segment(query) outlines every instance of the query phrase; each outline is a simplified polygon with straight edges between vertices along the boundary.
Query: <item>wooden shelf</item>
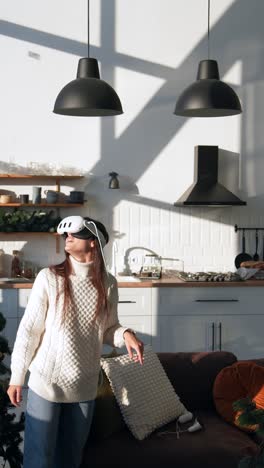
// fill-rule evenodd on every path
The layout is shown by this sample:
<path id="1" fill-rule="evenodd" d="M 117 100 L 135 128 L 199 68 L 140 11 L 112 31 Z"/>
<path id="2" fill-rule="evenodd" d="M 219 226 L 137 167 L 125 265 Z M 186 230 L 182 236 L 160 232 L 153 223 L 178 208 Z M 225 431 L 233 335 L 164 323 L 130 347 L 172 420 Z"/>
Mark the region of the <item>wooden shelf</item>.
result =
<path id="1" fill-rule="evenodd" d="M 61 237 L 58 233 L 54 232 L 44 231 L 14 231 L 10 232 L 0 231 L 0 235 L 19 235 L 23 234 L 30 235 L 52 235 L 57 237 Z"/>
<path id="2" fill-rule="evenodd" d="M 13 207 L 11 208 L 18 207 L 44 207 L 42 208 L 49 207 L 81 207 L 85 204 L 81 203 L 53 203 L 55 204 L 43 203 L 38 204 L 28 203 L 24 204 L 17 202 L 19 203 L 13 202 L 15 203 L 0 203 L 0 207 Z"/>
<path id="3" fill-rule="evenodd" d="M 47 181 L 54 181 L 56 185 L 56 191 L 60 192 L 61 181 L 66 180 L 79 180 L 85 177 L 82 175 L 70 175 L 48 174 L 8 174 L 2 173 L 0 176 L 0 180 L 3 179 L 8 182 L 13 180 L 15 185 L 16 181 L 20 180 L 27 183 L 27 182 L 32 185 L 32 180 Z M 22 207 L 28 208 L 29 207 L 33 208 L 37 207 L 42 208 L 46 208 L 50 207 L 55 208 L 64 208 L 83 207 L 85 203 L 45 203 L 43 202 L 38 204 L 28 203 L 25 204 L 17 202 L 12 203 L 0 203 L 0 208 L 3 207 L 11 208 Z M 57 233 L 49 232 L 13 231 L 15 232 L 0 232 L 0 236 L 14 236 L 18 237 L 22 236 L 40 236 L 51 235 L 55 237 L 56 241 L 56 253 L 60 253 L 60 237 Z"/>
<path id="4" fill-rule="evenodd" d="M 56 243 L 56 253 L 60 253 L 60 242 L 61 234 L 60 236 L 57 232 L 53 232 L 33 231 L 18 231 L 8 232 L 0 231 L 0 237 L 3 236 L 12 236 L 21 237 L 30 235 L 37 236 L 35 235 L 41 236 L 45 236 L 49 235 L 55 237 Z"/>
<path id="5" fill-rule="evenodd" d="M 10 179 L 31 179 L 29 180 L 36 179 L 49 179 L 53 180 L 60 179 L 66 179 L 64 180 L 71 179 L 80 179 L 84 177 L 85 176 L 77 175 L 54 175 L 42 174 L 44 175 L 39 174 L 35 175 L 25 174 L 0 174 L 0 179 L 5 179 L 3 178 Z"/>
<path id="6" fill-rule="evenodd" d="M 76 180 L 84 178 L 84 176 L 80 175 L 67 175 L 39 174 L 34 175 L 32 174 L 2 174 L 4 173 L 0 174 L 0 180 L 5 179 L 9 181 L 16 180 L 20 180 L 25 182 L 29 181 L 31 184 L 31 181 L 36 180 L 51 180 L 55 181 L 56 187 L 56 191 L 60 192 L 61 181 L 66 180 Z"/>

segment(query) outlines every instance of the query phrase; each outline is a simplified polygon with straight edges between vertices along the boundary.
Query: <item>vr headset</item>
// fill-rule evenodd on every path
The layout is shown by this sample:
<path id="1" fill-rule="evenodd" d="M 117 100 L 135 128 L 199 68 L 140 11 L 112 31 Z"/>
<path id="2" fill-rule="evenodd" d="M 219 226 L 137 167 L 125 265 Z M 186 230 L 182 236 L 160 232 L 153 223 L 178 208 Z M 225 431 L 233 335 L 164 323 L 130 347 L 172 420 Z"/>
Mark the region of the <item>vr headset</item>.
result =
<path id="1" fill-rule="evenodd" d="M 80 216 L 68 216 L 62 220 L 59 224 L 57 228 L 57 234 L 63 235 L 69 233 L 74 237 L 81 239 L 90 239 L 95 238 L 98 240 L 103 259 L 106 269 L 106 264 L 103 252 L 103 249 L 107 242 L 107 240 L 94 221 L 90 220 L 87 220 Z"/>

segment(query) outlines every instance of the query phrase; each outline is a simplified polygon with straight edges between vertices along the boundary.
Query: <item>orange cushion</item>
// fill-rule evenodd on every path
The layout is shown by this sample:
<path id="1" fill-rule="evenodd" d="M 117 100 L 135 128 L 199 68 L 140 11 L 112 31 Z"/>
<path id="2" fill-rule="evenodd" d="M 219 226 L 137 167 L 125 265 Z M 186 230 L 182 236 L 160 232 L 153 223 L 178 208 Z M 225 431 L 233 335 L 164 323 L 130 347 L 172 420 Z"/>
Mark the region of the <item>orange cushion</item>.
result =
<path id="1" fill-rule="evenodd" d="M 264 409 L 264 368 L 250 361 L 240 361 L 221 370 L 215 380 L 213 390 L 213 395 L 215 406 L 217 411 L 226 421 L 239 427 L 244 430 L 249 431 L 255 430 L 255 427 L 246 426 L 241 426 L 237 420 L 240 413 L 233 410 L 233 403 L 238 400 L 247 397 L 251 398 L 255 403 L 257 408 Z"/>

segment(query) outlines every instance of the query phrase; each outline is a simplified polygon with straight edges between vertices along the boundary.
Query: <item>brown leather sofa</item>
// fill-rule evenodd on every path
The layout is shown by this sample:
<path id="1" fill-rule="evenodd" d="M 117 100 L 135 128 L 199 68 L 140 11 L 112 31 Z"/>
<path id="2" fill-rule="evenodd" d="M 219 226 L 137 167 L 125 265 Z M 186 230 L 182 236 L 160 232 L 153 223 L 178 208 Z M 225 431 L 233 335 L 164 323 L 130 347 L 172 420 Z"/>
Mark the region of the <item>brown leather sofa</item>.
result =
<path id="1" fill-rule="evenodd" d="M 175 431 L 175 421 L 159 429 L 142 441 L 136 440 L 124 424 L 118 407 L 112 393 L 97 399 L 94 419 L 91 433 L 84 452 L 82 468 L 94 467 L 99 468 L 115 467 L 136 468 L 237 468 L 239 460 L 245 456 L 254 454 L 257 450 L 257 444 L 252 436 L 241 430 L 225 422 L 215 411 L 212 393 L 213 384 L 216 376 L 221 369 L 237 361 L 235 355 L 228 352 L 221 351 L 208 353 L 158 353 L 159 358 L 175 390 L 188 410 L 192 411 L 202 424 L 204 429 L 194 433 L 183 433 L 177 440 L 176 433 L 160 435 L 161 431 Z M 100 435 L 100 428 L 108 426 L 106 433 Z M 264 366 L 264 359 L 255 361 L 259 364 Z"/>

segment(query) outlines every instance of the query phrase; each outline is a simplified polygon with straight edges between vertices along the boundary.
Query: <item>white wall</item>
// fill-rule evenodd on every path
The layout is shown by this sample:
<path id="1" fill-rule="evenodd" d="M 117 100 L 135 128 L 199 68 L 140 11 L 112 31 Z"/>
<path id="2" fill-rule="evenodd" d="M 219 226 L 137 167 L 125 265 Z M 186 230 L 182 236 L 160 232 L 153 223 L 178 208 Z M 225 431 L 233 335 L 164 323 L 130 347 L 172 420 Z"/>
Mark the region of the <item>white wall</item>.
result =
<path id="1" fill-rule="evenodd" d="M 66 194 L 74 187 L 84 188 L 88 202 L 80 213 L 97 217 L 105 223 L 118 245 L 119 270 L 126 250 L 133 247 L 149 248 L 161 255 L 184 259 L 185 270 L 234 270 L 234 257 L 241 247 L 238 243 L 239 237 L 234 231 L 234 224 L 264 227 L 263 204 L 264 136 L 263 75 L 264 67 L 262 47 L 264 36 L 262 23 L 264 4 L 257 0 L 224 0 L 211 2 L 211 58 L 217 58 L 222 79 L 234 87 L 242 100 L 243 115 L 224 118 L 185 119 L 172 114 L 178 96 L 186 86 L 195 80 L 199 61 L 207 57 L 207 0 L 133 0 L 91 0 L 91 54 L 99 59 L 102 77 L 114 86 L 120 97 L 124 108 L 124 115 L 106 119 L 66 117 L 55 115 L 52 111 L 56 95 L 64 85 L 75 77 L 79 57 L 87 55 L 87 5 L 85 0 L 76 2 L 57 0 L 42 2 L 30 0 L 2 0 L 0 28 L 1 95 L 0 120 L 0 172 L 7 172 L 14 167 L 25 172 L 35 163 L 36 169 L 44 164 L 47 171 L 85 173 L 85 179 L 78 185 L 73 183 L 62 188 Z M 222 158 L 220 176 L 227 186 L 248 202 L 248 207 L 228 208 L 177 208 L 172 205 L 193 181 L 194 145 L 217 145 L 228 152 L 228 157 Z M 64 254 L 56 255 L 54 239 L 5 241 L 1 235 L 0 244 L 9 255 L 13 248 L 23 248 L 25 257 L 43 265 L 59 260 Z M 120 174 L 121 190 L 108 190 L 108 172 L 114 170 Z M 254 237 L 253 232 L 248 238 L 248 248 L 254 254 Z M 25 192 L 25 187 L 12 187 L 18 193 Z M 111 265 L 111 244 L 106 253 Z M 31 195 L 31 187 L 26 188 Z"/>

